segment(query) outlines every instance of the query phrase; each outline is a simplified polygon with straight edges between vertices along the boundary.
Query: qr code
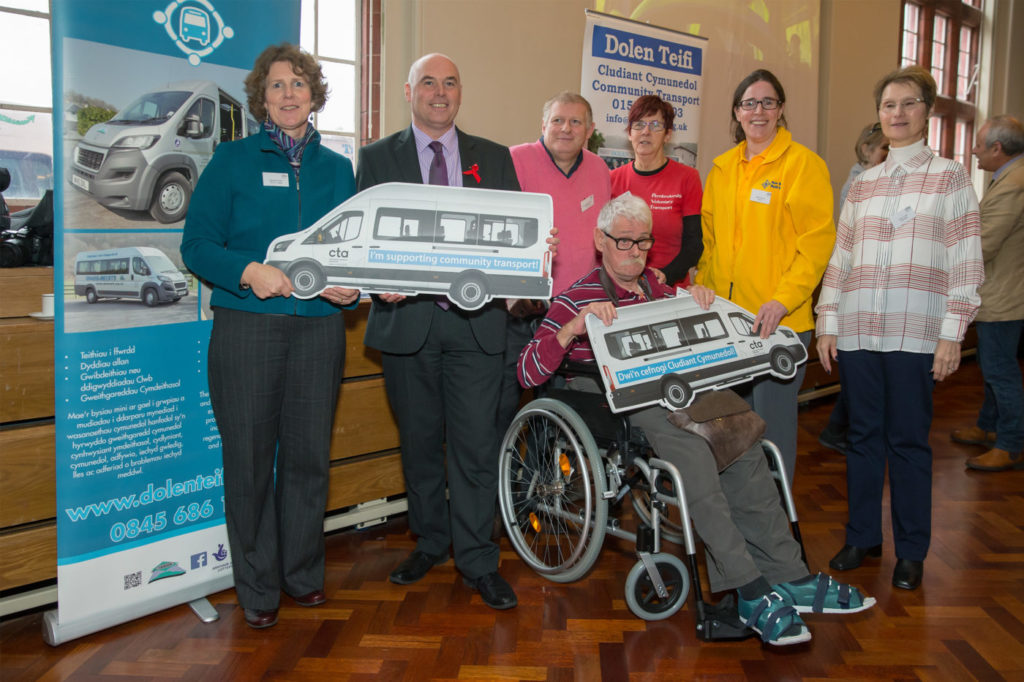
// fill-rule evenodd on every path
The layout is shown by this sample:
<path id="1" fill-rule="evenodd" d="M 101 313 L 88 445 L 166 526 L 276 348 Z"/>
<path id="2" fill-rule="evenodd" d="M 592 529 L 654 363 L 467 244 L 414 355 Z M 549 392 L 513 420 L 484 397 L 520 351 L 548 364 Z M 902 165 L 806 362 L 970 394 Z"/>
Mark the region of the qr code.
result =
<path id="1" fill-rule="evenodd" d="M 137 572 L 124 575 L 124 590 L 126 590 L 140 586 L 142 581 L 142 571 Z"/>

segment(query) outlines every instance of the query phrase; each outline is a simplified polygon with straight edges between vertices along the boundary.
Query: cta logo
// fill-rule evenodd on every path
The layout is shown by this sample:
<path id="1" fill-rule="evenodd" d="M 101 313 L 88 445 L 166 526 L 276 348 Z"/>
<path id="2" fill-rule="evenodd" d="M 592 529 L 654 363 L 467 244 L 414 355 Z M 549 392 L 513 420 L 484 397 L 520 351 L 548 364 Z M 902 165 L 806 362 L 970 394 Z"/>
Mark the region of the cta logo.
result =
<path id="1" fill-rule="evenodd" d="M 163 25 L 169 36 L 182 52 L 186 54 L 191 65 L 198 66 L 202 58 L 207 56 L 220 46 L 224 40 L 234 37 L 234 31 L 230 26 L 226 26 L 221 16 L 209 0 L 172 0 L 164 10 L 153 12 L 153 18 L 156 23 Z"/>

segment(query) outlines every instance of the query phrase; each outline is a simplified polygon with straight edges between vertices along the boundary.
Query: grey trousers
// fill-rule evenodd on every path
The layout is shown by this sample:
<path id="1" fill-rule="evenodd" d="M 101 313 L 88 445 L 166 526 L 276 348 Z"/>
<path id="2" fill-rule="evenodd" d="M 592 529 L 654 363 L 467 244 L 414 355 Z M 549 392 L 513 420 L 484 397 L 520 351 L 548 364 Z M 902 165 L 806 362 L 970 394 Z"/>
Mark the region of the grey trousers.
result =
<path id="1" fill-rule="evenodd" d="M 324 587 L 324 553 L 323 522 L 328 486 L 330 441 L 345 352 L 345 328 L 341 314 L 317 318 L 261 314 L 218 308 L 215 314 L 208 361 L 211 402 L 222 441 L 226 521 L 236 592 L 241 607 L 267 611 L 278 607 L 281 590 L 298 597 Z"/>
<path id="2" fill-rule="evenodd" d="M 680 471 L 687 499 L 688 510 L 696 531 L 704 544 L 711 590 L 717 592 L 737 588 L 762 576 L 772 585 L 805 577 L 809 571 L 802 559 L 799 543 L 794 539 L 760 444 L 756 444 L 720 474 L 707 442 L 699 437 L 677 428 L 667 421 L 668 412 L 659 405 L 630 413 L 631 423 L 642 429 L 657 456 L 675 465 Z M 596 390 L 592 381 L 576 379 L 569 384 L 578 390 Z"/>
<path id="3" fill-rule="evenodd" d="M 743 397 L 751 407 L 766 423 L 765 439 L 772 441 L 778 447 L 783 459 L 787 477 L 791 487 L 793 482 L 797 454 L 798 408 L 798 394 L 806 372 L 806 363 L 799 365 L 796 375 L 788 380 L 781 380 L 769 375 L 759 377 L 749 384 L 734 386 L 733 389 Z M 806 348 L 810 342 L 811 331 L 799 333 L 798 337 Z"/>

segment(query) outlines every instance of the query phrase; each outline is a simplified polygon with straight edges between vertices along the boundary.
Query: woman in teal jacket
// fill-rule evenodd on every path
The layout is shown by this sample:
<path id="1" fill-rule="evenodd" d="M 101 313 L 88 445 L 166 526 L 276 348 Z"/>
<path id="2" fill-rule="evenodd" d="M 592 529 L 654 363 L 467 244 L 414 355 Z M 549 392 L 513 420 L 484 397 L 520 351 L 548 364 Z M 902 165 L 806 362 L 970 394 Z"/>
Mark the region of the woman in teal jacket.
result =
<path id="1" fill-rule="evenodd" d="M 193 195 L 180 248 L 185 265 L 214 288 L 210 301 L 214 316 L 208 364 L 211 403 L 221 436 L 224 465 L 225 513 L 237 596 L 248 625 L 258 629 L 276 624 L 281 590 L 305 607 L 324 603 L 324 554 L 322 522 L 327 497 L 330 439 L 345 352 L 345 330 L 340 308 L 358 304 L 359 291 L 334 287 L 312 300 L 296 300 L 287 274 L 263 263 L 269 243 L 280 235 L 304 229 L 355 193 L 352 164 L 323 145 L 308 116 L 325 105 L 326 87 L 320 67 L 312 57 L 290 44 L 269 47 L 259 56 L 245 83 L 252 114 L 265 120 L 261 130 L 249 138 L 219 145 Z"/>

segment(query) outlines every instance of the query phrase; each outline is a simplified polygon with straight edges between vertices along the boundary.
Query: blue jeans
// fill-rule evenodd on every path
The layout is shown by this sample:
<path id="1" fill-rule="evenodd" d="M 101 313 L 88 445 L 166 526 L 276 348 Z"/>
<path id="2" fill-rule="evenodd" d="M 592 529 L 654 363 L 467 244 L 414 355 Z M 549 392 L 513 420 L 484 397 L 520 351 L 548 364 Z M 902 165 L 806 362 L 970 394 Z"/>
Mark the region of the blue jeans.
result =
<path id="1" fill-rule="evenodd" d="M 977 422 L 978 428 L 998 434 L 995 447 L 1014 454 L 1024 449 L 1024 388 L 1020 366 L 1016 357 L 1018 345 L 1024 324 L 1024 320 L 976 322 L 979 364 L 984 378 L 984 399 Z"/>

